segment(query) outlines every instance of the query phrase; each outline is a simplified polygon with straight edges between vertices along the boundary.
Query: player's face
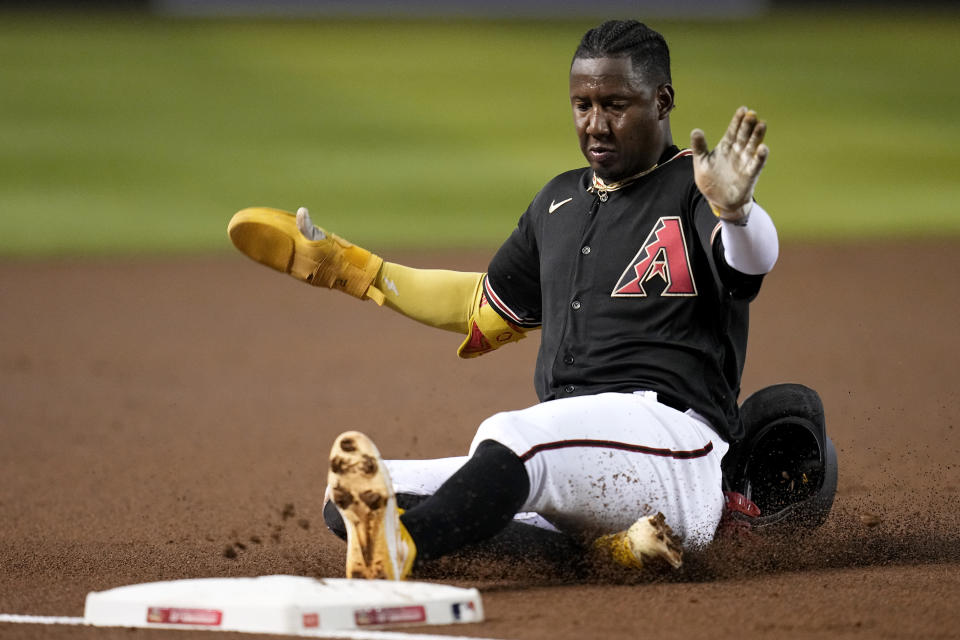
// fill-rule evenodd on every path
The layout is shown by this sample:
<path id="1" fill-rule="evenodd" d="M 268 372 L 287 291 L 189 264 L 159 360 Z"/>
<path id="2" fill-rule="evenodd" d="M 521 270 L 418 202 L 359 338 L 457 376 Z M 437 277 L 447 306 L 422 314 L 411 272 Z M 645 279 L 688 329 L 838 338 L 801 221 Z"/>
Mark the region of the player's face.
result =
<path id="1" fill-rule="evenodd" d="M 570 78 L 570 97 L 574 119 L 581 150 L 593 170 L 605 181 L 616 181 L 646 170 L 655 164 L 666 147 L 671 143 L 667 116 L 672 107 L 673 91 L 670 85 L 657 85 L 646 81 L 639 72 L 634 72 L 631 60 L 627 57 L 612 58 L 576 59 L 571 67 Z"/>

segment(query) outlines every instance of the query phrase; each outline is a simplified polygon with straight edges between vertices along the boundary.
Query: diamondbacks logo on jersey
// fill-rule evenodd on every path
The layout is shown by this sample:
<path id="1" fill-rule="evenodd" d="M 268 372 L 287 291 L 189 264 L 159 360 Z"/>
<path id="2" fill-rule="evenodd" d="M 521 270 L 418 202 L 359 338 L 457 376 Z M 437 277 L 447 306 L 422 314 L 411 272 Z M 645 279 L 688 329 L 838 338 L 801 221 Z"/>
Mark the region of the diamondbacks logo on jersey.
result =
<path id="1" fill-rule="evenodd" d="M 623 273 L 612 292 L 611 297 L 647 297 L 648 293 L 644 285 L 657 277 L 665 284 L 659 294 L 660 296 L 697 296 L 697 290 L 692 274 L 683 228 L 679 217 L 672 216 L 659 218 L 641 248 Z"/>

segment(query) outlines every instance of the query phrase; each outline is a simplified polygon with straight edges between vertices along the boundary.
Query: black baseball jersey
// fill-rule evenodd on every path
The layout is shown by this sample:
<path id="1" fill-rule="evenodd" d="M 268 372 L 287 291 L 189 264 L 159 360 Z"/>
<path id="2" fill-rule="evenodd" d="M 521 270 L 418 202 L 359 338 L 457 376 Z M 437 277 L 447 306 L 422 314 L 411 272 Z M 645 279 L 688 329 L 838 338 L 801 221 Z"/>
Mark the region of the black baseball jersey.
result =
<path id="1" fill-rule="evenodd" d="M 487 300 L 504 318 L 523 327 L 543 328 L 535 373 L 535 387 L 540 401 L 606 392 L 656 391 L 664 403 L 680 409 L 691 408 L 703 415 L 726 440 L 738 440 L 742 434 L 737 402 L 747 342 L 748 304 L 758 292 L 762 277 L 739 273 L 725 263 L 717 220 L 694 182 L 691 152 L 669 147 L 661 158 L 659 167 L 619 190 L 599 193 L 593 186 L 591 168 L 576 169 L 555 177 L 537 195 L 490 263 L 485 288 Z"/>

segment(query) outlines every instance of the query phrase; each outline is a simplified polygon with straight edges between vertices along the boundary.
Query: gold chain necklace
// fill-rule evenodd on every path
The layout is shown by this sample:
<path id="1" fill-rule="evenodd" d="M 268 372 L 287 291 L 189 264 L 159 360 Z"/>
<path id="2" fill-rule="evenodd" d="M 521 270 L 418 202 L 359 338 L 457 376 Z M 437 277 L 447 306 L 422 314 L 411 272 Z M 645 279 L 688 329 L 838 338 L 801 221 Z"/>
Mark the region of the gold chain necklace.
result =
<path id="1" fill-rule="evenodd" d="M 648 174 L 657 168 L 660 164 L 656 164 L 646 170 L 617 182 L 606 183 L 594 172 L 592 178 L 592 185 L 589 191 L 596 191 L 602 203 L 607 201 L 609 192 L 619 190 L 631 184 L 643 176 Z"/>
<path id="2" fill-rule="evenodd" d="M 587 190 L 590 192 L 597 192 L 601 202 L 606 202 L 609 196 L 609 192 L 619 190 L 633 183 L 642 177 L 650 173 L 662 165 L 658 163 L 645 170 L 617 182 L 607 183 L 594 172 L 592 176 L 592 186 Z M 678 157 L 691 154 L 690 150 L 683 150 L 676 154 L 664 163 L 665 164 L 673 160 Z"/>

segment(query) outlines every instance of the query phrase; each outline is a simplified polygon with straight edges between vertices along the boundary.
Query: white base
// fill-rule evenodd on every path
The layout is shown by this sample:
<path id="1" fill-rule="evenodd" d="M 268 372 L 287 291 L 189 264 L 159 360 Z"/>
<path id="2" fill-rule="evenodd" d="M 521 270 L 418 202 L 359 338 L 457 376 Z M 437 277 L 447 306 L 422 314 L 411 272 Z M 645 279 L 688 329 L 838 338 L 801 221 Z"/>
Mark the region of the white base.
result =
<path id="1" fill-rule="evenodd" d="M 106 626 L 224 630 L 307 636 L 324 630 L 374 628 L 386 626 L 446 624 L 483 621 L 482 603 L 478 590 L 419 582 L 374 580 L 320 579 L 295 576 L 276 575 L 251 578 L 204 578 L 137 584 L 87 594 L 84 618 L 88 625 Z"/>

